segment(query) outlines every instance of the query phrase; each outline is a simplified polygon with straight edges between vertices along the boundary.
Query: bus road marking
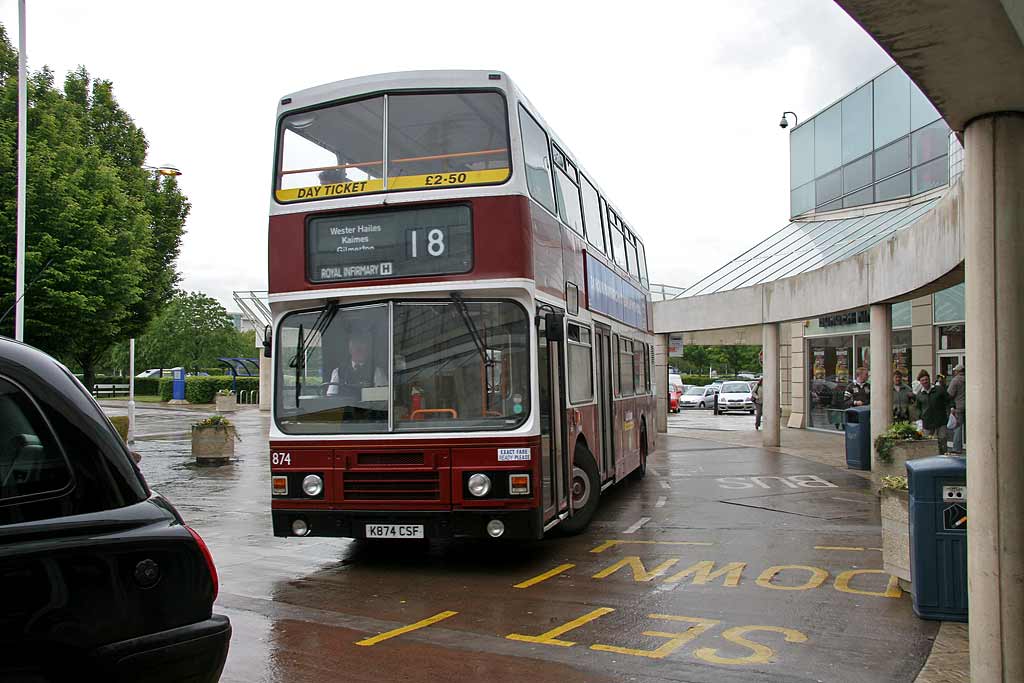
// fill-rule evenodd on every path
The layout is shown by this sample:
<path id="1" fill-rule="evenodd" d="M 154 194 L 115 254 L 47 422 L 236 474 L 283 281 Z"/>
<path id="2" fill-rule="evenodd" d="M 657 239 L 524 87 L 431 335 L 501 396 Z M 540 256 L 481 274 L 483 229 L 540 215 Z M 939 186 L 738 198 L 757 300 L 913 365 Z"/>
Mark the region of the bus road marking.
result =
<path id="1" fill-rule="evenodd" d="M 627 528 L 623 533 L 628 534 L 633 534 L 645 525 L 645 524 L 652 519 L 649 517 L 641 517 L 639 520 Z"/>
<path id="2" fill-rule="evenodd" d="M 631 540 L 627 539 L 617 539 L 615 540 L 607 540 L 592 549 L 590 553 L 601 553 L 618 545 L 627 544 L 658 545 L 691 546 L 710 546 L 715 544 L 708 542 L 680 541 Z"/>
<path id="3" fill-rule="evenodd" d="M 652 467 L 648 466 L 646 471 L 652 474 L 653 476 L 657 477 L 661 477 L 661 475 L 657 470 Z"/>
<path id="4" fill-rule="evenodd" d="M 520 589 L 524 589 L 540 583 L 560 574 L 570 569 L 575 567 L 575 564 L 567 563 L 558 566 L 548 571 L 514 585 L 513 588 Z"/>
<path id="5" fill-rule="evenodd" d="M 659 479 L 660 486 L 664 489 L 669 490 L 671 489 L 671 485 L 667 479 Z"/>
<path id="6" fill-rule="evenodd" d="M 613 608 L 602 607 L 597 609 L 537 636 L 530 636 L 516 633 L 508 634 L 506 638 L 512 640 L 531 643 L 542 644 L 564 647 L 572 647 L 576 642 L 561 640 L 557 637 L 615 611 Z"/>
<path id="7" fill-rule="evenodd" d="M 375 636 L 358 641 L 354 644 L 361 646 L 372 646 L 383 641 L 417 630 L 424 628 L 459 614 L 455 611 L 444 611 L 415 623 L 385 632 Z"/>
<path id="8" fill-rule="evenodd" d="M 666 642 L 652 650 L 632 648 L 602 644 L 594 644 L 589 647 L 593 650 L 658 659 L 662 659 L 715 626 L 722 623 L 718 620 L 713 620 L 662 614 L 649 614 L 648 618 L 686 622 L 694 624 L 681 632 L 643 631 L 642 635 L 649 637 L 655 637 L 668 639 Z"/>
<path id="9" fill-rule="evenodd" d="M 667 501 L 667 498 L 664 496 L 659 496 L 655 505 L 656 509 L 657 508 L 665 507 L 664 506 Z"/>

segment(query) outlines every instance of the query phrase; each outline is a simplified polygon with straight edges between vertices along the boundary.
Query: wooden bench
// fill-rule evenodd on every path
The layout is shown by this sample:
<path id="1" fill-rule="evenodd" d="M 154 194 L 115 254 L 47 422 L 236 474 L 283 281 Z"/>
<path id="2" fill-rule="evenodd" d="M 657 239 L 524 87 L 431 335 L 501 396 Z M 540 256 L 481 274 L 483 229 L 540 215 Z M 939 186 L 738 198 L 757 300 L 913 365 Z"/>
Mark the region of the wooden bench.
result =
<path id="1" fill-rule="evenodd" d="M 129 392 L 129 384 L 94 384 L 92 395 L 98 398 L 106 396 L 115 397 L 120 393 L 127 395 Z"/>

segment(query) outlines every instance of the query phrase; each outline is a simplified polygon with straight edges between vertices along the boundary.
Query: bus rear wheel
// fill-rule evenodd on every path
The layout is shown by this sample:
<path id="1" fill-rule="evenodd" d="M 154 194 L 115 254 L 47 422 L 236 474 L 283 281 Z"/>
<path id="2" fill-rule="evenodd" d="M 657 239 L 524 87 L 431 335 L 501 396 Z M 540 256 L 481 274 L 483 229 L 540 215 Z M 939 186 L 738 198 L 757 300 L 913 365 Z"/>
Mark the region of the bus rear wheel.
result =
<path id="1" fill-rule="evenodd" d="M 648 447 L 647 442 L 646 427 L 641 427 L 639 451 L 640 451 L 639 465 L 630 475 L 633 480 L 638 481 L 645 477 L 647 469 Z"/>
<path id="2" fill-rule="evenodd" d="M 586 529 L 596 512 L 599 503 L 600 493 L 600 478 L 594 457 L 584 445 L 576 449 L 573 464 L 570 482 L 570 504 L 574 513 L 558 526 L 562 533 L 569 535 L 579 534 Z"/>

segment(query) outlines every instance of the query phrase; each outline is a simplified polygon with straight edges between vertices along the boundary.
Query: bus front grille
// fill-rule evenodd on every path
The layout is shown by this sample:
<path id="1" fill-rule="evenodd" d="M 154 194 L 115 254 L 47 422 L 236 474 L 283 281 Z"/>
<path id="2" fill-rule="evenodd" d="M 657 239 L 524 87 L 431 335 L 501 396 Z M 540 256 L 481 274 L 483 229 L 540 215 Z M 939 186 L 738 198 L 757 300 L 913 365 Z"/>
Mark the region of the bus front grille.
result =
<path id="1" fill-rule="evenodd" d="M 439 471 L 425 472 L 375 471 L 371 472 L 355 471 L 345 472 L 343 476 L 343 495 L 345 500 L 404 501 L 408 500 L 425 501 L 436 501 L 441 499 Z"/>

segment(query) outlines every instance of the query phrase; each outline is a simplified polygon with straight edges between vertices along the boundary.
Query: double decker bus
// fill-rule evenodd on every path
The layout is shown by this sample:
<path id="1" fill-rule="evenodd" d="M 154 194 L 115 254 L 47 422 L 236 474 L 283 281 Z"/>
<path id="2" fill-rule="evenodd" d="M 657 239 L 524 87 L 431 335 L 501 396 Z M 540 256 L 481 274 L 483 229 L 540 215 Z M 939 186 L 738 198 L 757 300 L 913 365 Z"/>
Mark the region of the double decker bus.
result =
<path id="1" fill-rule="evenodd" d="M 653 353 L 644 244 L 505 73 L 482 71 L 423 71 L 370 76 L 320 86 L 284 97 L 279 104 L 269 235 L 269 297 L 272 314 L 273 397 L 270 442 L 273 530 L 277 536 L 333 536 L 363 538 L 539 538 L 556 526 L 568 533 L 581 532 L 593 517 L 603 490 L 631 475 L 642 476 L 655 443 Z"/>

